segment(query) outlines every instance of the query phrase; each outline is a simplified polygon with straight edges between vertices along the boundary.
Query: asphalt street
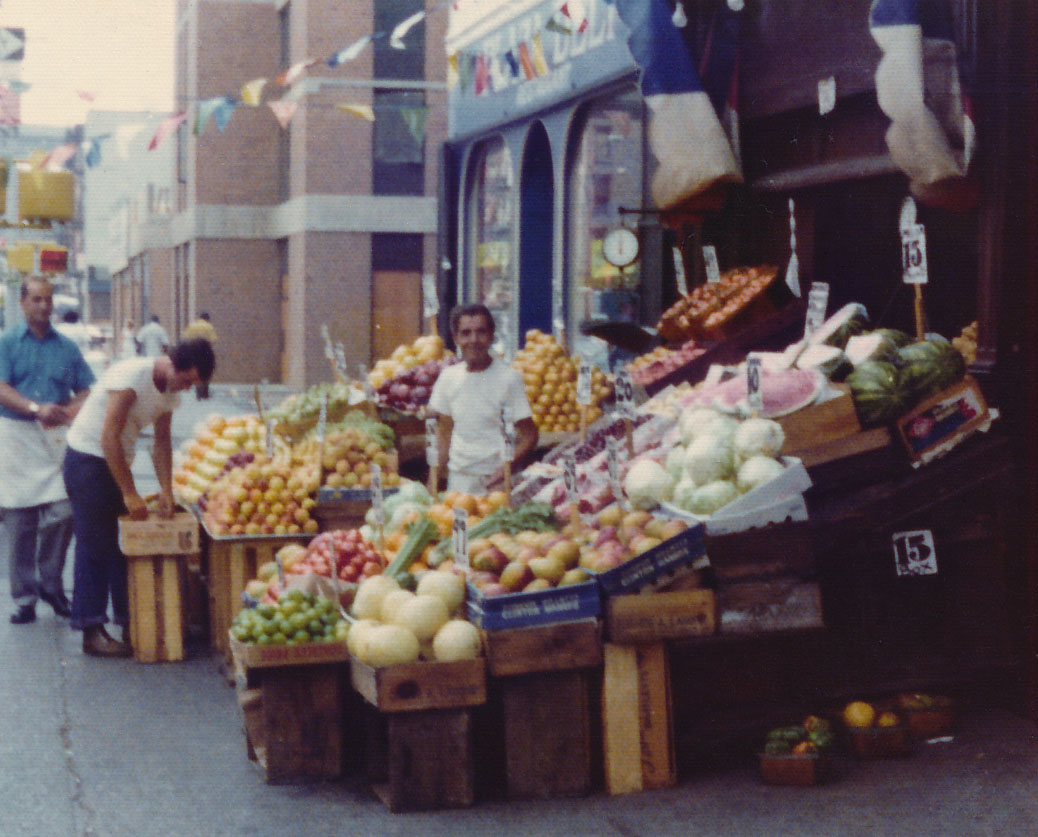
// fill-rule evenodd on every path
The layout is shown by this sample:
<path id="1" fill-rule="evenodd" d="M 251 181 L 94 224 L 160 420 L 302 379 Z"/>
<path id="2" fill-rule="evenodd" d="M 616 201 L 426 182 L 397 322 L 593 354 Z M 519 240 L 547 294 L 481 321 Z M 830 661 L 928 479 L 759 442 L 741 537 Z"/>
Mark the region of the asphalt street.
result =
<path id="1" fill-rule="evenodd" d="M 411 814 L 392 814 L 369 791 L 360 777 L 307 785 L 267 785 L 262 771 L 247 759 L 236 696 L 205 647 L 193 647 L 188 661 L 145 666 L 130 660 L 100 660 L 82 655 L 79 636 L 41 604 L 37 622 L 19 627 L 0 620 L 0 835 L 134 835 L 235 835 L 448 834 L 585 835 L 837 835 L 1038 834 L 1038 727 L 984 701 L 969 707 L 950 741 L 924 745 L 911 758 L 847 763 L 837 781 L 815 788 L 763 786 L 750 753 L 722 768 L 683 772 L 676 788 L 618 797 L 596 793 L 586 798 L 527 802 L 481 801 L 471 809 Z M 209 412 L 248 409 L 252 395 L 221 390 L 212 402 L 197 402 L 189 393 L 173 427 L 180 439 Z M 147 457 L 139 455 L 135 470 L 143 480 Z M 1 600 L 8 613 L 13 607 L 5 584 Z M 71 593 L 71 559 L 65 571 Z M 676 706 L 675 713 L 694 711 L 694 707 Z"/>

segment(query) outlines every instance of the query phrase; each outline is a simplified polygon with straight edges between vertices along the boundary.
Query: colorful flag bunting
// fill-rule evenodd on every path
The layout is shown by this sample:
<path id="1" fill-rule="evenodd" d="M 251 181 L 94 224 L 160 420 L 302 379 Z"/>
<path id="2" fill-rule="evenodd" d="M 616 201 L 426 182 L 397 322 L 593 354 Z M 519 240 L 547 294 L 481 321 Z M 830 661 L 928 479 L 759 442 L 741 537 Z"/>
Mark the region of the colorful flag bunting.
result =
<path id="1" fill-rule="evenodd" d="M 10 89 L 12 92 L 20 94 L 26 92 L 31 89 L 32 85 L 19 79 L 8 79 L 5 83 Z"/>
<path id="2" fill-rule="evenodd" d="M 474 68 L 476 59 L 472 54 L 466 53 L 460 53 L 458 63 L 458 82 L 460 89 L 464 90 L 468 88 L 473 78 Z"/>
<path id="3" fill-rule="evenodd" d="M 326 63 L 331 67 L 339 66 L 355 59 L 362 53 L 365 48 L 372 40 L 372 35 L 364 35 L 356 41 L 338 52 L 328 59 Z"/>
<path id="4" fill-rule="evenodd" d="M 256 78 L 246 83 L 241 87 L 240 98 L 242 103 L 249 106 L 259 106 L 261 103 L 262 91 L 267 82 L 267 78 Z"/>
<path id="5" fill-rule="evenodd" d="M 459 69 L 458 52 L 448 54 L 447 63 L 447 80 L 448 88 L 452 88 L 458 84 L 459 80 Z"/>
<path id="6" fill-rule="evenodd" d="M 412 28 L 425 18 L 425 11 L 419 11 L 399 23 L 392 31 L 390 38 L 390 45 L 395 49 L 401 50 L 407 48 L 402 39 Z"/>
<path id="7" fill-rule="evenodd" d="M 514 50 L 510 50 L 504 54 L 504 60 L 512 77 L 517 79 L 522 73 L 521 66 L 518 58 Z"/>
<path id="8" fill-rule="evenodd" d="M 96 98 L 95 94 L 89 91 L 83 90 L 76 90 L 76 96 L 82 100 L 89 103 L 93 103 Z"/>
<path id="9" fill-rule="evenodd" d="M 527 80 L 534 79 L 538 75 L 533 63 L 528 44 L 523 42 L 518 45 L 518 53 L 519 59 L 524 75 Z"/>
<path id="10" fill-rule="evenodd" d="M 222 106 L 232 101 L 227 96 L 219 96 L 202 100 L 198 102 L 194 127 L 194 131 L 195 135 L 202 135 L 208 122 Z"/>
<path id="11" fill-rule="evenodd" d="M 93 138 L 82 145 L 86 146 L 84 149 L 86 167 L 92 168 L 100 164 L 101 160 L 101 145 L 102 141 L 110 137 L 110 134 L 104 134 Z"/>
<path id="12" fill-rule="evenodd" d="M 56 147 L 49 152 L 40 162 L 37 168 L 46 170 L 55 171 L 59 170 L 64 167 L 67 162 L 74 157 L 78 149 L 78 143 L 68 143 Z"/>
<path id="13" fill-rule="evenodd" d="M 427 107 L 401 107 L 399 112 L 416 144 L 420 146 L 424 139 L 427 116 Z"/>
<path id="14" fill-rule="evenodd" d="M 474 92 L 477 96 L 482 94 L 487 91 L 490 83 L 489 78 L 489 71 L 486 57 L 481 54 L 476 56 L 474 70 Z"/>
<path id="15" fill-rule="evenodd" d="M 345 103 L 337 103 L 336 108 L 349 114 L 366 120 L 370 122 L 375 122 L 375 116 L 372 107 L 369 105 Z"/>
<path id="16" fill-rule="evenodd" d="M 282 130 L 287 129 L 298 110 L 299 102 L 295 100 L 282 100 L 271 101 L 267 103 Z"/>
<path id="17" fill-rule="evenodd" d="M 549 71 L 549 67 L 544 54 L 541 36 L 538 32 L 531 38 L 532 50 L 532 59 L 538 76 L 546 75 Z"/>
<path id="18" fill-rule="evenodd" d="M 180 112 L 167 117 L 160 122 L 147 147 L 148 152 L 157 149 L 167 137 L 177 130 L 180 124 L 186 120 L 187 116 L 187 112 Z"/>
<path id="19" fill-rule="evenodd" d="M 303 61 L 298 62 L 280 73 L 273 80 L 274 83 L 283 87 L 288 87 L 295 83 L 303 74 L 306 70 L 321 62 L 321 59 L 310 58 Z"/>

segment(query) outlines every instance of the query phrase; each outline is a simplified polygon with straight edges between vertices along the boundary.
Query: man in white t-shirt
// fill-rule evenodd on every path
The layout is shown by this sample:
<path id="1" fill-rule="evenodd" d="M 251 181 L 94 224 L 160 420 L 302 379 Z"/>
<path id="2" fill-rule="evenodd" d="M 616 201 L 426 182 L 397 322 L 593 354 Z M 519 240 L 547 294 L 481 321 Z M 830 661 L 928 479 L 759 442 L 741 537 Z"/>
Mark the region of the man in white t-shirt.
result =
<path id="1" fill-rule="evenodd" d="M 468 494 L 482 495 L 504 465 L 504 440 L 502 417 L 514 424 L 517 436 L 513 463 L 521 462 L 536 446 L 538 434 L 526 395 L 523 381 L 518 372 L 489 354 L 495 331 L 495 323 L 489 310 L 483 304 L 455 307 L 450 317 L 452 335 L 463 363 L 448 367 L 441 372 L 430 396 L 429 409 L 438 419 L 438 445 L 440 472 L 448 471 L 448 489 Z"/>
<path id="2" fill-rule="evenodd" d="M 161 326 L 158 315 L 152 315 L 151 321 L 141 328 L 136 335 L 136 339 L 141 348 L 140 354 L 146 357 L 157 357 L 165 353 L 169 344 L 169 337 L 167 331 Z"/>
<path id="3" fill-rule="evenodd" d="M 148 508 L 137 490 L 131 469 L 140 430 L 154 426 L 152 458 L 160 488 L 159 515 L 169 518 L 173 511 L 171 418 L 182 391 L 210 378 L 216 363 L 211 344 L 199 339 L 180 342 L 168 356 L 122 360 L 108 369 L 86 399 L 69 429 L 63 469 L 64 482 L 71 504 L 76 543 L 74 555 L 74 581 L 71 628 L 83 631 L 83 653 L 104 657 L 125 656 L 132 652 L 127 641 L 128 607 L 127 568 L 118 543 L 118 517 L 124 514 L 139 521 L 148 518 Z M 111 638 L 104 629 L 110 598 L 115 623 L 124 626 L 122 642 Z"/>

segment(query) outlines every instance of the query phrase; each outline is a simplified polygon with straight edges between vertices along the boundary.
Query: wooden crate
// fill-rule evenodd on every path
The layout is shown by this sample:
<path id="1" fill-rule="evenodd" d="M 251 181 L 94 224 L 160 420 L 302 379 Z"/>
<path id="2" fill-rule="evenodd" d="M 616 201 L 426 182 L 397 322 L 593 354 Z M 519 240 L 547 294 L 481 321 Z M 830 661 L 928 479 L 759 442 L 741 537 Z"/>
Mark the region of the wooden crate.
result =
<path id="1" fill-rule="evenodd" d="M 515 629 L 484 632 L 488 670 L 493 677 L 505 677 L 538 672 L 569 670 L 599 666 L 602 660 L 601 633 L 597 619 L 586 619 L 578 621 Z"/>
<path id="2" fill-rule="evenodd" d="M 249 536 L 237 538 L 206 536 L 202 567 L 206 570 L 209 595 L 210 639 L 213 649 L 220 653 L 225 663 L 230 663 L 231 657 L 228 634 L 232 621 L 242 607 L 241 596 L 248 581 L 256 578 L 259 566 L 274 559 L 275 554 L 283 546 L 292 542 L 307 542 L 311 536 Z"/>
<path id="3" fill-rule="evenodd" d="M 345 663 L 324 663 L 312 665 L 273 666 L 247 672 L 252 687 L 238 690 L 239 701 L 243 714 L 248 755 L 265 770 L 267 782 L 272 784 L 311 779 L 318 780 L 339 778 L 343 771 L 344 721 L 342 708 L 345 682 Z"/>
<path id="4" fill-rule="evenodd" d="M 372 749 L 380 751 L 379 770 L 373 777 L 372 791 L 394 812 L 469 807 L 475 802 L 475 777 L 472 710 L 464 708 L 392 713 L 376 717 L 385 724 L 379 730 L 384 739 Z"/>
<path id="5" fill-rule="evenodd" d="M 606 631 L 611 642 L 620 643 L 655 642 L 665 639 L 680 639 L 713 634 L 716 628 L 715 593 L 707 589 L 690 589 L 670 592 L 657 592 L 610 597 L 606 604 Z"/>
<path id="6" fill-rule="evenodd" d="M 602 711 L 605 781 L 607 792 L 614 795 L 672 786 L 676 780 L 669 670 L 665 646 L 661 643 L 626 645 L 606 643 L 604 647 L 604 674 L 602 696 Z"/>
<path id="7" fill-rule="evenodd" d="M 128 592 L 130 617 L 130 637 L 135 659 L 143 663 L 167 662 L 183 660 L 185 656 L 186 619 L 185 604 L 187 578 L 186 559 L 181 555 L 127 555 Z"/>
<path id="8" fill-rule="evenodd" d="M 124 555 L 184 555 L 195 554 L 200 551 L 200 537 L 199 524 L 191 514 L 185 511 L 178 511 L 169 519 L 151 516 L 144 520 L 133 520 L 124 516 L 118 520 L 118 533 L 120 549 Z"/>
<path id="9" fill-rule="evenodd" d="M 590 691 L 602 661 L 601 629 L 597 620 L 587 620 L 485 633 L 489 669 L 494 681 L 492 692 L 500 702 L 506 796 L 511 799 L 548 798 L 583 795 L 591 791 L 591 750 Z"/>
<path id="10" fill-rule="evenodd" d="M 453 662 L 420 662 L 375 668 L 353 659 L 350 668 L 352 686 L 365 700 L 380 711 L 388 713 L 477 706 L 486 702 L 486 664 L 483 658 Z"/>

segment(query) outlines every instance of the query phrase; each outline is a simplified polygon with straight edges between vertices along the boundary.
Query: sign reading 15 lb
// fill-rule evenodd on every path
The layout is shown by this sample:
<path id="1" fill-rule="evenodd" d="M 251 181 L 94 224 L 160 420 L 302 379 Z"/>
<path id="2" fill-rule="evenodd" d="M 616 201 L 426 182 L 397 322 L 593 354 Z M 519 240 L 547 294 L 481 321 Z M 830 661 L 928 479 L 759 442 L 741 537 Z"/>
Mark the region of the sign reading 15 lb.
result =
<path id="1" fill-rule="evenodd" d="M 893 533 L 892 538 L 895 561 L 895 569 L 898 576 L 936 575 L 938 571 L 933 535 L 930 530 L 916 530 Z"/>

